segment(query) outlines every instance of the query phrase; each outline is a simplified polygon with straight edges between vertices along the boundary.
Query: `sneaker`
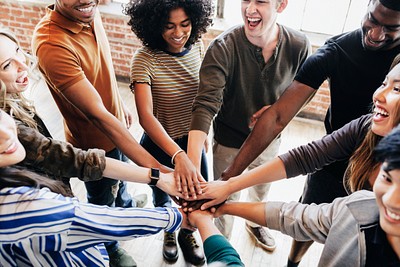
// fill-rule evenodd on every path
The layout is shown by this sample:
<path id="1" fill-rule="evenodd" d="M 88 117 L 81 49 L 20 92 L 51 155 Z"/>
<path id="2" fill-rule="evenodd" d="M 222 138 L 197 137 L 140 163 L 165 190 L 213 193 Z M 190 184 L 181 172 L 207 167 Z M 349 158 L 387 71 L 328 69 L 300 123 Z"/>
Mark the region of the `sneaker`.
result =
<path id="1" fill-rule="evenodd" d="M 300 263 L 301 262 L 294 263 L 296 262 L 292 262 L 292 261 L 288 259 L 288 261 L 286 267 L 298 267 Z"/>
<path id="2" fill-rule="evenodd" d="M 116 251 L 110 254 L 109 255 L 110 267 L 136 267 L 137 265 L 133 258 L 122 248 L 120 246 Z"/>
<path id="3" fill-rule="evenodd" d="M 178 235 L 178 241 L 186 261 L 193 265 L 198 266 L 204 265 L 205 261 L 205 258 L 204 253 L 201 247 L 197 244 L 196 240 L 193 235 L 193 233 L 187 234 L 185 233 L 181 230 Z"/>
<path id="4" fill-rule="evenodd" d="M 163 251 L 163 256 L 166 261 L 170 263 L 173 263 L 177 261 L 178 257 L 178 252 L 176 240 L 176 236 L 175 232 L 173 233 L 164 232 Z"/>
<path id="5" fill-rule="evenodd" d="M 146 194 L 138 194 L 140 195 L 136 195 L 132 197 L 133 201 L 136 203 L 136 207 L 141 208 L 145 207 L 148 201 L 148 195 Z"/>
<path id="6" fill-rule="evenodd" d="M 252 227 L 246 223 L 246 229 L 249 233 L 255 240 L 257 245 L 264 249 L 265 250 L 271 252 L 275 250 L 276 246 L 274 238 L 272 236 L 267 229 L 259 226 L 255 227 Z"/>

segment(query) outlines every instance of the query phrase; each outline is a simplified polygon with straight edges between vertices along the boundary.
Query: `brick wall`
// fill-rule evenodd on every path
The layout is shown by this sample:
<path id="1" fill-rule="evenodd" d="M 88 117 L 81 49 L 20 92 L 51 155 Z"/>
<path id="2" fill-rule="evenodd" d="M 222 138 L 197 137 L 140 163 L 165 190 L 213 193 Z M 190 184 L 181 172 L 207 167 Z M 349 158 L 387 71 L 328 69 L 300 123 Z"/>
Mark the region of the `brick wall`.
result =
<path id="1" fill-rule="evenodd" d="M 108 36 L 111 48 L 114 66 L 118 79 L 122 81 L 129 81 L 129 76 L 130 60 L 135 50 L 141 46 L 140 42 L 131 31 L 127 23 L 128 19 L 124 16 L 104 13 L 102 15 L 104 26 Z M 0 26 L 10 28 L 18 37 L 24 50 L 30 51 L 30 45 L 33 29 L 45 12 L 46 3 L 31 1 L 0 0 Z M 302 111 L 299 116 L 312 119 L 323 120 L 327 108 L 330 100 L 329 91 L 324 83 L 312 100 Z M 206 47 L 213 38 L 217 36 L 220 32 L 216 30 L 210 30 L 207 34 L 203 36 L 203 40 Z"/>

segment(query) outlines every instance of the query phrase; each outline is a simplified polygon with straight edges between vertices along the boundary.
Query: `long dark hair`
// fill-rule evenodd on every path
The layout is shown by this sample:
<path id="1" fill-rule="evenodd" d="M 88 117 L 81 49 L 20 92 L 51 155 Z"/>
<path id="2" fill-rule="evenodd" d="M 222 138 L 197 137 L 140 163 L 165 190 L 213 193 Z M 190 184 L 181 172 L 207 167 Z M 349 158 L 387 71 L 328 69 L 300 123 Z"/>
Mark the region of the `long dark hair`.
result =
<path id="1" fill-rule="evenodd" d="M 35 173 L 27 170 L 22 167 L 12 166 L 14 167 L 4 167 L 0 168 L 0 190 L 4 188 L 11 187 L 28 186 L 34 188 L 42 188 L 47 187 L 53 192 L 61 194 L 65 196 L 72 197 L 73 195 L 71 191 L 66 185 L 59 181 L 53 180 Z"/>

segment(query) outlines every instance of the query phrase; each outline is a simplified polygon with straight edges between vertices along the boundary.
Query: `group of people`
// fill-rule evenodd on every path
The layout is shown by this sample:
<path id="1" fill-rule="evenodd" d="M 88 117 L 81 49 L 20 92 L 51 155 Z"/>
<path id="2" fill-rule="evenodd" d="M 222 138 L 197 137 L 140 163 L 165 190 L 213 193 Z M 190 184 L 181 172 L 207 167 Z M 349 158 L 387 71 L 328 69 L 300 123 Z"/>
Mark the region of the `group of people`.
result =
<path id="1" fill-rule="evenodd" d="M 110 48 L 97 7 L 99 0 L 55 0 L 34 30 L 31 55 L 23 51 L 14 35 L 5 29 L 0 29 L 0 140 L 0 261 L 7 266 L 136 266 L 134 259 L 119 245 L 119 241 L 164 231 L 163 256 L 168 263 L 178 260 L 178 242 L 186 261 L 196 266 L 216 262 L 229 266 L 244 266 L 238 253 L 229 243 L 234 215 L 246 218 L 246 230 L 264 250 L 273 251 L 277 245 L 267 228 L 278 230 L 294 238 L 287 266 L 297 266 L 312 241 L 325 243 L 319 266 L 398 266 L 400 261 L 400 127 L 396 127 L 400 121 L 400 2 L 393 0 L 370 0 L 361 28 L 332 38 L 311 55 L 310 43 L 304 34 L 277 23 L 277 16 L 285 10 L 289 0 L 241 1 L 242 24 L 229 29 L 213 40 L 205 52 L 201 38 L 213 21 L 213 5 L 211 0 L 131 0 L 123 8 L 129 19 L 128 24 L 143 45 L 132 57 L 130 88 L 134 94 L 140 123 L 145 131 L 139 144 L 128 131 L 132 123 L 132 113 L 121 100 L 113 67 Z M 331 102 L 325 122 L 327 136 L 278 156 L 280 132 L 313 95 L 326 78 L 330 82 Z M 43 76 L 63 117 L 66 142 L 54 140 L 35 110 L 34 103 L 24 97 L 23 92 Z M 300 203 L 266 202 L 271 181 L 309 174 Z M 127 191 L 127 182 L 147 183 L 152 187 L 154 208 L 139 208 Z M 68 181 L 75 176 L 85 183 L 88 203 L 81 203 L 74 196 Z M 205 154 L 211 122 L 213 126 L 213 181 L 208 182 L 208 170 Z M 240 189 L 249 188 L 249 203 L 238 203 Z M 199 245 L 193 235 L 198 229 L 204 245 Z M 178 209 L 172 205 L 171 198 L 184 206 Z"/>

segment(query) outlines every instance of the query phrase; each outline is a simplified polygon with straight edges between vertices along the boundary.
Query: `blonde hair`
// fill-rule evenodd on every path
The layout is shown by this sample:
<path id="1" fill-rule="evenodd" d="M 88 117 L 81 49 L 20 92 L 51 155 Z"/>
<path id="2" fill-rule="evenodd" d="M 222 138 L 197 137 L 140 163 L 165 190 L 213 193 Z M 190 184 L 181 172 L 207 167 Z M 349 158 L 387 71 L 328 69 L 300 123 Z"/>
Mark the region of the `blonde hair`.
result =
<path id="1" fill-rule="evenodd" d="M 366 136 L 361 144 L 356 150 L 350 158 L 349 163 L 345 173 L 345 184 L 347 191 L 352 192 L 364 189 L 371 189 L 372 185 L 368 184 L 368 182 L 374 172 L 380 165 L 380 163 L 374 160 L 373 151 L 376 146 L 383 137 L 379 136 L 372 132 L 370 125 Z M 393 128 L 400 123 L 400 103 L 397 104 L 395 111 L 396 116 L 394 122 Z M 392 63 L 390 70 L 400 63 L 400 54 L 395 57 Z"/>
<path id="2" fill-rule="evenodd" d="M 35 109 L 32 101 L 28 100 L 22 93 L 7 93 L 7 88 L 3 81 L 0 80 L 0 108 L 9 114 L 15 119 L 22 121 L 30 127 L 37 129 L 37 124 L 34 119 L 35 113 Z M 21 49 L 26 59 L 26 64 L 29 68 L 29 75 L 33 80 L 37 80 L 39 76 L 35 59 L 30 55 Z M 8 30 L 4 28 L 0 28 L 0 35 L 4 36 L 8 38 L 14 42 L 19 46 L 19 42 L 14 34 Z"/>

